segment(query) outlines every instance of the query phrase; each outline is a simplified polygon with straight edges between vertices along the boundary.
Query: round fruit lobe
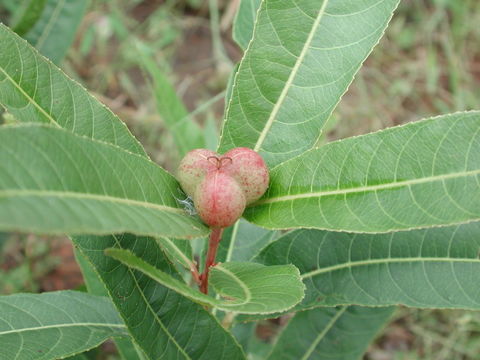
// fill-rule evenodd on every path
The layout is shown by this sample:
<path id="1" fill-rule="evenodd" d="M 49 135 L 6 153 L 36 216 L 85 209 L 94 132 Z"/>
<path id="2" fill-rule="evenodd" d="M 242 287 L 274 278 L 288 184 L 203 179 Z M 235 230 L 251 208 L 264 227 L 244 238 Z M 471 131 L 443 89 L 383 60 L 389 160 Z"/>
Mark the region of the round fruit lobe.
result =
<path id="1" fill-rule="evenodd" d="M 241 147 L 239 148 L 235 148 L 229 151 L 222 156 L 223 162 L 222 170 L 229 174 L 239 183 L 245 194 L 247 205 L 252 203 L 259 199 L 265 192 L 268 187 L 269 181 L 269 174 L 267 166 L 261 156 L 256 152 L 248 148 Z M 232 161 L 224 161 L 228 159 Z"/>
<path id="2" fill-rule="evenodd" d="M 246 201 L 244 193 L 237 182 L 220 168 L 208 173 L 203 180 L 198 186 L 194 195 L 194 204 L 201 219 L 208 225 L 213 228 L 223 228 L 233 225 L 242 215 L 246 205 Z"/>
<path id="3" fill-rule="evenodd" d="M 208 172 L 216 170 L 217 168 L 216 162 L 211 160 L 214 158 L 218 158 L 218 154 L 212 151 L 205 149 L 196 149 L 187 153 L 179 165 L 177 176 L 183 190 L 188 196 L 193 197 L 197 186 Z"/>

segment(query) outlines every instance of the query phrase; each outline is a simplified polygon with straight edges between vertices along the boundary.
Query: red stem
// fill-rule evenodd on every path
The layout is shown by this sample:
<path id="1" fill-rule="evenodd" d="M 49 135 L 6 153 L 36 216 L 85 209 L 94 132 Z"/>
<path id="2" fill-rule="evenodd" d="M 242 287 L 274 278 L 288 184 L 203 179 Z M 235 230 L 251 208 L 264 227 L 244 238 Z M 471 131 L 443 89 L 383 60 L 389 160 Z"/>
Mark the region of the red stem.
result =
<path id="1" fill-rule="evenodd" d="M 204 271 L 200 277 L 201 281 L 200 287 L 200 291 L 205 294 L 209 293 L 208 292 L 208 284 L 209 270 L 211 266 L 215 265 L 215 259 L 219 243 L 220 243 L 223 231 L 223 228 L 213 228 L 210 235 L 209 242 L 209 246 L 206 259 Z"/>

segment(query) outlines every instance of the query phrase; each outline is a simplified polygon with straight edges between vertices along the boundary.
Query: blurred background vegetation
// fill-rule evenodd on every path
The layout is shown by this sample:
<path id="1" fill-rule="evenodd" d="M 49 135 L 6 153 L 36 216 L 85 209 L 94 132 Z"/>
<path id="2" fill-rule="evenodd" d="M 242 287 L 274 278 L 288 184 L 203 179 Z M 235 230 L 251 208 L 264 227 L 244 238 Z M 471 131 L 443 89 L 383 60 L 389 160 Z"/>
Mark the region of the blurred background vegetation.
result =
<path id="1" fill-rule="evenodd" d="M 231 38 L 231 28 L 238 0 L 91 0 L 71 46 L 61 66 L 66 73 L 77 80 L 121 117 L 145 146 L 152 159 L 173 172 L 179 157 L 175 144 L 175 122 L 194 121 L 201 130 L 196 135 L 204 138 L 208 147 L 214 149 L 222 120 L 225 90 L 233 65 L 241 59 L 242 53 Z M 384 37 L 366 62 L 329 121 L 323 142 L 365 133 L 443 113 L 480 108 L 480 2 L 476 0 L 403 0 Z M 402 308 L 384 332 L 370 348 L 364 359 L 379 360 L 405 360 L 424 359 L 447 360 L 480 358 L 480 313 L 460 311 L 415 310 Z M 0 234 L 0 293 L 49 291 L 66 288 L 83 288 L 82 280 L 74 259 L 70 243 L 64 238 L 46 238 L 15 234 Z M 282 321 L 263 322 L 257 329 L 259 348 L 272 339 Z M 8 24 L 12 13 L 20 2 L 16 0 L 2 0 L 0 4 L 0 20 Z M 113 348 L 106 343 L 99 356 L 94 350 L 90 358 L 117 359 Z"/>

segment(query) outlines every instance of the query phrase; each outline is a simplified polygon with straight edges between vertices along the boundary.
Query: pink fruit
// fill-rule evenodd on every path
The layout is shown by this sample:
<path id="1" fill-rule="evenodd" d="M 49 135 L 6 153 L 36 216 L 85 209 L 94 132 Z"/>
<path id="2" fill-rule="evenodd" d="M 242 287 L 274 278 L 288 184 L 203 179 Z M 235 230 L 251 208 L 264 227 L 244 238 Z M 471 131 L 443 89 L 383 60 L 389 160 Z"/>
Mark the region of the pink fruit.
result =
<path id="1" fill-rule="evenodd" d="M 207 172 L 217 169 L 215 162 L 210 160 L 218 156 L 215 152 L 205 149 L 196 149 L 187 153 L 180 163 L 178 171 L 178 179 L 184 192 L 189 196 L 193 197 L 197 186 L 203 179 Z"/>
<path id="2" fill-rule="evenodd" d="M 232 225 L 242 214 L 246 205 L 250 204 L 259 199 L 265 192 L 268 186 L 269 180 L 268 168 L 259 154 L 249 148 L 234 148 L 222 156 L 212 151 L 204 149 L 197 149 L 190 152 L 182 160 L 178 170 L 178 178 L 181 185 L 186 194 L 193 198 L 195 206 L 199 215 L 206 224 L 214 228 L 222 228 Z"/>
<path id="3" fill-rule="evenodd" d="M 267 166 L 261 156 L 253 150 L 243 147 L 238 148 L 234 148 L 223 155 L 223 158 L 228 158 L 232 161 L 225 161 L 225 165 L 221 168 L 228 173 L 239 183 L 245 194 L 247 205 L 251 204 L 260 198 L 265 192 L 268 187 L 269 181 L 269 174 Z"/>
<path id="4" fill-rule="evenodd" d="M 233 225 L 242 215 L 246 205 L 246 201 L 245 196 L 240 186 L 232 177 L 225 173 L 220 168 L 207 174 L 197 188 L 194 195 L 194 204 L 201 219 L 208 225 L 213 228 L 223 228 Z"/>

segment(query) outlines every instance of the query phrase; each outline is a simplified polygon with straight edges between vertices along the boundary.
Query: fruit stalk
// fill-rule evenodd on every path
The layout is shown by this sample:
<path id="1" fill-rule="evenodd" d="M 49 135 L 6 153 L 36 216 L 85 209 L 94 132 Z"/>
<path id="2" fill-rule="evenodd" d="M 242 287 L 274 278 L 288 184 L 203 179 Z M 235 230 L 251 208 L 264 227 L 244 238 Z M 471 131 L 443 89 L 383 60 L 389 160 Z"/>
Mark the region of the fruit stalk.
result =
<path id="1" fill-rule="evenodd" d="M 209 240 L 209 245 L 205 265 L 204 271 L 200 277 L 201 282 L 200 287 L 200 291 L 205 294 L 208 294 L 208 283 L 209 271 L 210 267 L 215 265 L 215 260 L 218 247 L 222 237 L 223 228 L 213 228 Z"/>

